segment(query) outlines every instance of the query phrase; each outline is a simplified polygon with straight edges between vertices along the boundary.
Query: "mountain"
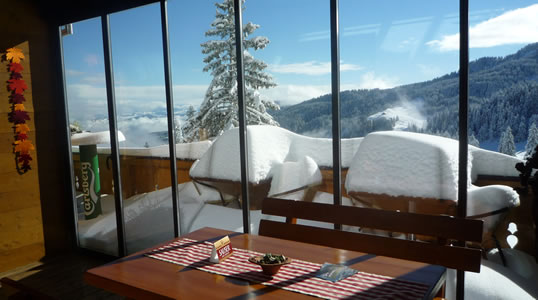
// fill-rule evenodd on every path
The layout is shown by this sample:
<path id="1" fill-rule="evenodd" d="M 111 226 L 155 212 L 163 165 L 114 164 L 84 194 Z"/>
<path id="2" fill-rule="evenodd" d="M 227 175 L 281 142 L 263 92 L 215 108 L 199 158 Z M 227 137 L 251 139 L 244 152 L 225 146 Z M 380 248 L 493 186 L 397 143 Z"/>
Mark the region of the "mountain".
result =
<path id="1" fill-rule="evenodd" d="M 459 75 L 457 71 L 428 81 L 405 85 L 389 89 L 355 90 L 342 91 L 340 95 L 341 103 L 341 124 L 342 136 L 347 138 L 361 136 L 373 131 L 392 129 L 401 129 L 433 133 L 456 137 L 458 125 Z M 477 138 L 482 141 L 496 139 L 507 126 L 511 127 L 517 142 L 526 139 L 528 127 L 534 122 L 538 122 L 538 42 L 526 46 L 514 54 L 503 57 L 484 57 L 469 63 L 469 123 L 470 133 L 474 133 Z M 308 134 L 321 133 L 330 136 L 331 120 L 331 95 L 327 94 L 271 113 L 281 126 L 298 133 Z M 398 123 L 402 117 L 416 120 L 417 125 L 410 122 Z M 421 116 L 427 116 L 426 125 L 420 124 Z"/>

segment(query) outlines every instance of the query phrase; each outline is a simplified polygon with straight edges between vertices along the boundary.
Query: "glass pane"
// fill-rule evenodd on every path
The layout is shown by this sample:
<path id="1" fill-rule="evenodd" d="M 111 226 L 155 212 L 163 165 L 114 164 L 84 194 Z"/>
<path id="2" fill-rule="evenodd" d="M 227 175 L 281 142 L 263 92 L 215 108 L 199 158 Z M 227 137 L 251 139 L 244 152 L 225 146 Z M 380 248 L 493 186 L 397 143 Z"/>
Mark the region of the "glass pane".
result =
<path id="1" fill-rule="evenodd" d="M 105 82 L 101 25 L 100 19 L 96 18 L 72 24 L 74 33 L 63 37 L 65 72 L 69 120 L 71 127 L 71 137 L 75 174 L 76 192 L 77 222 L 78 242 L 81 247 L 113 255 L 118 255 L 117 246 L 116 219 L 114 201 L 114 188 L 112 170 L 108 166 L 108 159 L 110 155 L 110 146 L 107 101 Z"/>
<path id="2" fill-rule="evenodd" d="M 264 71 L 271 76 L 274 87 L 257 90 L 262 98 L 277 103 L 281 108 L 275 109 L 268 107 L 267 111 L 278 124 L 274 126 L 250 126 L 250 135 L 249 158 L 251 162 L 250 169 L 252 181 L 250 190 L 254 201 L 261 203 L 264 197 L 269 196 L 295 200 L 333 203 L 332 184 L 332 123 L 331 101 L 330 8 L 328 1 L 246 1 L 244 15 L 245 24 L 251 22 L 260 26 L 251 36 L 257 38 L 266 37 L 269 42 L 260 50 L 249 49 L 250 54 L 267 65 Z M 262 216 L 259 207 L 253 207 L 251 222 L 256 234 L 260 219 L 268 216 Z M 332 224 L 315 222 L 306 223 L 332 228 Z"/>
<path id="3" fill-rule="evenodd" d="M 457 34 L 459 30 L 459 7 L 457 1 L 432 2 L 428 1 L 394 1 L 363 2 L 340 1 L 341 48 L 342 164 L 346 205 L 374 207 L 383 209 L 435 214 L 455 214 L 458 185 L 458 108 L 459 90 L 458 85 L 459 51 L 444 51 L 440 42 L 446 34 Z M 358 66 L 354 70 L 348 66 Z"/>
<path id="4" fill-rule="evenodd" d="M 110 17 L 112 55 L 117 112 L 118 132 L 121 141 L 120 146 L 120 163 L 127 249 L 129 254 L 173 238 L 174 234 L 168 137 L 161 28 L 160 21 L 160 4 L 153 4 L 113 14 Z"/>
<path id="5" fill-rule="evenodd" d="M 469 123 L 470 143 L 481 149 L 473 149 L 473 172 L 476 168 L 476 180 L 474 184 L 480 186 L 492 183 L 484 179 L 488 176 L 507 176 L 516 177 L 521 175 L 514 166 L 531 155 L 538 142 L 538 131 L 535 127 L 538 123 L 538 84 L 536 80 L 538 73 L 536 55 L 538 47 L 538 30 L 536 16 L 538 6 L 535 1 L 521 1 L 506 3 L 498 3 L 486 1 L 471 1 L 469 11 L 470 41 L 469 114 Z M 534 255 L 534 234 L 532 229 L 531 200 L 521 192 L 519 207 L 512 209 L 510 213 L 502 218 L 486 218 L 484 226 L 486 237 L 483 244 L 486 249 L 496 247 L 490 233 L 494 232 L 502 248 L 513 248 Z M 480 202 L 480 208 L 471 207 L 468 213 L 472 215 L 514 206 L 514 202 L 500 194 L 484 203 Z M 498 179 L 497 184 L 515 186 L 506 179 Z M 500 260 L 497 254 L 494 260 Z M 514 178 L 517 183 L 521 180 Z"/>
<path id="6" fill-rule="evenodd" d="M 206 32 L 217 28 L 211 24 L 217 19 L 215 1 L 185 1 L 169 1 L 169 12 L 170 40 L 176 114 L 179 125 L 177 135 L 182 137 L 176 146 L 177 151 L 179 197 L 181 208 L 181 233 L 187 233 L 206 226 L 242 232 L 243 228 L 241 205 L 241 185 L 238 122 L 235 53 L 234 49 L 233 19 L 228 6 L 218 10 L 226 24 L 222 38 L 217 35 L 206 36 Z M 204 60 L 214 54 L 220 58 Z M 221 47 L 211 48 L 217 43 L 222 43 Z M 222 67 L 215 69 L 220 61 Z"/>

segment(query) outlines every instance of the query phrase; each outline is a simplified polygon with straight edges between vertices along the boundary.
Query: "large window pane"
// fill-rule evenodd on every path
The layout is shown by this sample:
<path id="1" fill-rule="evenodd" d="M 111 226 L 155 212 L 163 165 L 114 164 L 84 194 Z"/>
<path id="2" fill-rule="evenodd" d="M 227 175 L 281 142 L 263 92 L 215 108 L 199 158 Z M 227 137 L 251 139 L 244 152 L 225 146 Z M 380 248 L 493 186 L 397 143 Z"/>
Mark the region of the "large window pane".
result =
<path id="1" fill-rule="evenodd" d="M 484 1 L 477 2 L 471 1 L 469 17 L 470 27 L 470 70 L 469 130 L 475 145 L 483 149 L 502 153 L 508 155 L 503 157 L 509 164 L 499 159 L 489 159 L 489 167 L 478 172 L 478 185 L 483 185 L 481 177 L 491 175 L 518 176 L 519 172 L 513 166 L 522 159 L 531 154 L 538 140 L 538 131 L 535 126 L 538 122 L 538 85 L 536 81 L 538 73 L 536 55 L 538 47 L 538 22 L 535 17 L 538 7 L 535 1 L 521 1 L 506 3 L 499 3 Z M 534 254 L 534 233 L 530 222 L 532 209 L 526 195 L 522 193 L 520 207 L 512 209 L 511 213 L 493 228 L 501 246 L 507 248 L 511 247 Z M 501 206 L 512 206 L 506 201 L 495 199 L 500 205 L 487 208 L 492 210 Z M 488 247 L 493 247 L 496 243 L 490 238 L 485 241 Z M 513 222 L 512 227 L 508 231 L 508 225 Z M 499 184 L 510 184 L 505 181 Z"/>
<path id="2" fill-rule="evenodd" d="M 222 33 L 224 37 L 217 35 L 206 35 L 206 32 L 217 29 L 217 21 L 215 1 L 201 1 L 189 2 L 189 9 L 185 9 L 185 1 L 169 1 L 170 37 L 174 93 L 180 140 L 176 146 L 179 178 L 179 198 L 181 209 L 181 232 L 186 233 L 207 226 L 243 232 L 241 204 L 241 181 L 239 143 L 239 130 L 231 128 L 238 126 L 236 75 L 233 27 L 233 18 L 227 5 L 217 10 L 222 16 Z M 203 60 L 215 54 L 215 59 Z M 222 68 L 215 69 L 220 61 Z M 194 162 L 199 159 L 196 165 L 191 168 Z"/>
<path id="3" fill-rule="evenodd" d="M 160 22 L 160 4 L 153 4 L 113 14 L 110 17 L 112 56 L 114 71 L 114 86 L 116 98 L 118 134 L 122 133 L 125 139 L 120 148 L 120 163 L 127 249 L 129 254 L 172 238 L 174 234 L 168 136 L 161 27 Z"/>
<path id="4" fill-rule="evenodd" d="M 458 182 L 458 107 L 459 91 L 458 86 L 459 52 L 439 50 L 439 42 L 446 34 L 459 33 L 459 7 L 457 1 L 432 2 L 428 1 L 382 1 L 374 2 L 340 1 L 341 51 L 341 90 L 342 166 L 345 185 L 345 196 L 351 198 L 351 205 L 434 214 L 454 214 L 457 200 Z M 360 139 L 360 146 L 353 149 L 353 139 Z M 356 70 L 349 66 L 357 66 Z"/>
<path id="5" fill-rule="evenodd" d="M 96 18 L 72 24 L 74 33 L 63 37 L 65 72 L 69 120 L 71 127 L 71 135 L 76 193 L 75 203 L 77 210 L 76 218 L 77 222 L 78 242 L 81 247 L 86 248 L 113 255 L 118 255 L 117 248 L 116 219 L 114 200 L 114 185 L 112 171 L 108 164 L 108 159 L 110 155 L 110 147 L 108 115 L 103 56 L 103 48 L 100 19 Z"/>
<path id="6" fill-rule="evenodd" d="M 253 201 L 260 202 L 267 195 L 282 198 L 306 201 L 333 203 L 332 186 L 332 152 L 331 73 L 329 1 L 246 1 L 244 15 L 245 24 L 251 22 L 260 26 L 251 36 L 266 37 L 270 41 L 263 50 L 249 49 L 249 53 L 267 65 L 265 71 L 271 76 L 275 86 L 265 89 L 258 89 L 259 94 L 265 99 L 273 101 L 281 108 L 266 110 L 279 125 L 274 126 L 249 126 L 250 137 L 249 155 L 252 180 L 250 188 Z M 252 226 L 257 229 L 261 215 L 258 207 L 252 210 Z M 332 224 L 315 222 L 314 225 L 332 228 Z"/>

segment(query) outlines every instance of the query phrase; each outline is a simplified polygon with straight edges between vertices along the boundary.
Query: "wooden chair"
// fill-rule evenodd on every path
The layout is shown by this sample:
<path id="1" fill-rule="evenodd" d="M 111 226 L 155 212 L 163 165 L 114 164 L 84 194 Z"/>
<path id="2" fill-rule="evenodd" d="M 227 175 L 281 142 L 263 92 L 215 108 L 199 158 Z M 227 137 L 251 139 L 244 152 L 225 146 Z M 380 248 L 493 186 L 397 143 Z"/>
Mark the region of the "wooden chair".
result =
<path id="1" fill-rule="evenodd" d="M 451 241 L 459 241 L 482 242 L 483 221 L 457 218 L 451 216 L 433 215 L 399 212 L 349 206 L 337 206 L 329 204 L 286 200 L 274 198 L 264 198 L 262 205 L 262 214 L 281 216 L 286 218 L 286 223 L 261 219 L 259 229 L 260 235 L 273 237 L 380 255 L 444 266 L 450 268 L 467 271 L 480 272 L 481 250 L 472 248 L 460 247 L 451 245 Z M 391 232 L 398 232 L 436 237 L 436 242 L 425 242 L 399 239 L 369 234 L 343 231 L 297 224 L 296 219 L 301 219 L 383 230 Z"/>

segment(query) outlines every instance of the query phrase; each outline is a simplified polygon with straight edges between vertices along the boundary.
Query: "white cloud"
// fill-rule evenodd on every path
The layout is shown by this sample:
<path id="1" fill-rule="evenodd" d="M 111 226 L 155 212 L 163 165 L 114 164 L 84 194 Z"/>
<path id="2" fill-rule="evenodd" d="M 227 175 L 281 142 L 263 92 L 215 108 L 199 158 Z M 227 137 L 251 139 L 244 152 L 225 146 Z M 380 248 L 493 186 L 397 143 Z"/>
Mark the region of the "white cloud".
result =
<path id="1" fill-rule="evenodd" d="M 85 72 L 80 71 L 71 69 L 67 69 L 66 71 L 66 75 L 69 76 L 80 76 L 85 74 Z"/>
<path id="2" fill-rule="evenodd" d="M 89 54 L 84 57 L 84 60 L 88 66 L 95 66 L 99 64 L 99 60 L 97 55 L 95 54 Z"/>
<path id="3" fill-rule="evenodd" d="M 282 106 L 293 105 L 325 94 L 330 93 L 331 89 L 331 85 L 305 85 L 281 84 L 274 88 L 267 90 L 260 91 L 260 94 L 274 101 L 278 101 Z"/>
<path id="4" fill-rule="evenodd" d="M 342 36 L 346 37 L 347 36 L 351 36 L 369 34 L 376 34 L 376 35 L 380 32 L 381 24 L 366 24 L 368 25 L 352 26 L 343 28 L 343 32 Z"/>
<path id="5" fill-rule="evenodd" d="M 442 72 L 440 68 L 436 65 L 417 64 L 417 67 L 420 72 L 424 75 L 429 78 L 437 77 L 442 75 Z"/>
<path id="6" fill-rule="evenodd" d="M 308 61 L 308 62 L 299 63 L 283 64 L 271 64 L 268 69 L 272 72 L 277 73 L 293 74 L 312 75 L 323 75 L 331 73 L 331 63 L 329 62 Z M 341 63 L 340 68 L 341 72 L 346 71 L 352 71 L 359 70 L 362 68 L 358 65 Z"/>
<path id="7" fill-rule="evenodd" d="M 300 40 L 299 38 L 299 42 L 312 41 L 316 40 L 320 40 L 329 39 L 330 35 L 330 31 L 329 30 L 326 30 L 322 31 L 313 32 L 302 34 Z"/>
<path id="8" fill-rule="evenodd" d="M 510 44 L 524 44 L 538 42 L 538 3 L 527 7 L 515 9 L 498 16 L 477 24 L 469 28 L 469 38 L 470 48 L 484 48 Z M 426 43 L 428 45 L 441 51 L 459 50 L 459 32 L 458 34 L 446 35 L 439 40 L 433 40 Z"/>
<path id="9" fill-rule="evenodd" d="M 78 120 L 94 119 L 98 115 L 107 115 L 106 92 L 105 85 L 85 84 L 67 84 L 67 93 L 70 116 Z M 115 92 L 118 113 L 121 114 L 137 112 L 147 112 L 162 109 L 166 106 L 165 90 L 164 86 L 117 86 Z M 207 85 L 173 85 L 174 105 L 198 105 L 203 101 Z"/>
<path id="10" fill-rule="evenodd" d="M 331 93 L 331 85 L 305 85 L 281 84 L 276 87 L 266 90 L 260 91 L 260 94 L 274 101 L 278 101 L 283 106 L 293 105 L 314 98 L 330 93 Z M 394 87 L 398 85 L 398 79 L 396 78 L 384 76 L 378 76 L 373 72 L 369 72 L 362 75 L 359 82 L 355 84 L 341 84 L 340 89 L 342 91 L 356 89 L 372 89 L 376 88 L 385 89 Z"/>
<path id="11" fill-rule="evenodd" d="M 398 85 L 398 78 L 394 77 L 376 75 L 374 72 L 368 72 L 361 76 L 361 79 L 358 85 L 353 88 L 366 89 L 372 89 L 377 88 L 382 89 L 386 89 L 394 87 Z"/>

